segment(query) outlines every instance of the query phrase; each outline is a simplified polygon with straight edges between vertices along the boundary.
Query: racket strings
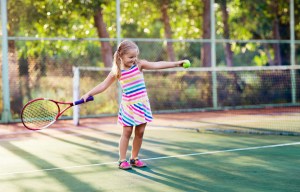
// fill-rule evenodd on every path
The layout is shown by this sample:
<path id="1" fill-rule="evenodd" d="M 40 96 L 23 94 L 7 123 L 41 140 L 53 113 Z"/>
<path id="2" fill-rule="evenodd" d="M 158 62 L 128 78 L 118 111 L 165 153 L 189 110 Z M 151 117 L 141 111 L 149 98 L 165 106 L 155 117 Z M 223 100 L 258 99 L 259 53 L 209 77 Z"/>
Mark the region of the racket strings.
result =
<path id="1" fill-rule="evenodd" d="M 29 128 L 35 129 L 39 129 L 47 126 L 51 124 L 55 121 L 59 110 L 57 104 L 51 101 L 47 100 L 37 100 L 27 105 L 23 111 L 22 118 L 25 125 Z"/>

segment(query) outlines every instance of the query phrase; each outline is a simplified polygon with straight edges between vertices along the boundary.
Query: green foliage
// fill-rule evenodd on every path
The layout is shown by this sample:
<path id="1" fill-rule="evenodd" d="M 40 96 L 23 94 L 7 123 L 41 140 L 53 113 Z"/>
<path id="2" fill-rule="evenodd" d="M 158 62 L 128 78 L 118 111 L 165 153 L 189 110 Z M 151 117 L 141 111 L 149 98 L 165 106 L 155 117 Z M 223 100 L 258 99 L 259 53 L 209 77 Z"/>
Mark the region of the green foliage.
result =
<path id="1" fill-rule="evenodd" d="M 98 37 L 94 24 L 93 17 L 96 11 L 102 8 L 107 29 L 111 38 L 116 38 L 116 1 L 100 0 L 93 1 L 83 0 L 59 0 L 55 1 L 45 0 L 40 1 L 28 0 L 8 1 L 9 19 L 9 35 L 14 36 L 41 37 L 56 37 L 77 38 Z M 227 4 L 229 16 L 228 20 L 230 31 L 230 38 L 235 39 L 273 39 L 272 28 L 272 23 L 275 17 L 279 19 L 281 30 L 281 37 L 284 39 L 289 39 L 289 2 L 284 0 L 274 2 L 270 0 L 266 1 L 262 1 L 256 0 L 252 1 L 228 0 Z M 122 37 L 127 38 L 164 38 L 164 29 L 161 11 L 162 1 L 144 1 L 135 0 L 131 1 L 121 1 L 121 15 Z M 202 36 L 202 20 L 203 2 L 194 0 L 186 0 L 184 1 L 169 1 L 168 12 L 172 29 L 172 37 L 175 39 L 194 39 Z M 18 50 L 19 56 L 24 55 L 29 55 L 31 56 L 40 54 L 50 47 L 57 49 L 45 52 L 51 56 L 61 56 L 67 49 L 71 57 L 93 56 L 89 52 L 88 44 L 83 43 L 79 44 L 75 43 L 63 43 L 59 41 L 42 41 L 36 42 L 28 41 L 23 49 Z M 266 50 L 260 48 L 260 54 L 255 53 L 260 47 L 254 44 L 246 43 L 233 45 L 233 51 L 235 55 L 241 54 L 241 50 L 246 49 L 249 54 L 254 54 L 251 61 L 245 63 L 248 65 L 266 65 Z M 216 28 L 217 36 L 221 38 L 224 33 L 224 29 L 219 1 L 215 1 L 216 13 Z M 299 16 L 299 12 L 297 8 L 300 7 L 300 0 L 295 0 L 296 37 L 300 37 Z M 199 44 L 190 47 L 191 54 L 189 60 L 200 60 L 200 55 Z M 289 54 L 289 50 L 282 46 L 283 54 Z M 220 49 L 216 55 L 222 55 L 224 50 Z M 178 58 L 188 56 L 179 52 Z M 274 5 L 278 5 L 278 11 L 274 13 Z M 96 61 L 89 64 L 92 65 L 100 65 Z M 223 59 L 222 59 L 218 65 L 223 65 Z M 100 43 L 95 43 L 95 46 L 100 46 Z M 175 47 L 178 51 L 181 48 Z M 160 51 L 164 52 L 164 48 Z"/>
<path id="2" fill-rule="evenodd" d="M 46 38 L 43 40 L 20 40 L 10 41 L 10 46 L 17 55 L 15 66 L 19 68 L 19 76 L 13 77 L 17 85 L 23 85 L 21 93 L 24 101 L 50 90 L 51 95 L 61 94 L 63 88 L 51 89 L 51 83 L 45 89 L 38 86 L 44 79 L 56 73 L 64 76 L 72 76 L 72 66 L 103 66 L 102 58 L 99 41 L 80 40 L 80 38 L 98 38 L 98 34 L 94 24 L 94 13 L 103 8 L 104 19 L 110 38 L 116 38 L 116 1 L 100 0 L 38 0 L 15 0 L 8 2 L 8 30 L 10 36 Z M 273 19 L 278 18 L 280 33 L 280 38 L 286 40 L 290 38 L 289 25 L 290 19 L 289 1 L 284 0 L 274 1 L 268 0 L 264 1 L 256 0 L 251 1 L 233 0 L 226 0 L 229 16 L 228 21 L 230 32 L 230 39 L 238 40 L 263 39 L 274 39 L 273 28 Z M 161 11 L 162 1 L 158 0 L 150 1 L 131 0 L 133 1 L 121 1 L 121 38 L 165 38 Z M 203 2 L 196 0 L 181 0 L 179 1 L 169 1 L 168 10 L 173 39 L 198 39 L 202 37 L 203 30 Z M 169 96 L 166 89 L 161 91 L 163 96 L 172 98 L 168 105 L 174 105 L 170 102 L 178 103 L 179 107 L 183 105 L 186 95 L 191 95 L 189 102 L 194 106 L 207 106 L 211 104 L 210 95 L 207 90 L 211 88 L 209 73 L 197 78 L 195 74 L 190 76 L 182 75 L 189 80 L 180 84 L 172 84 L 176 78 L 181 78 L 175 75 L 164 82 L 164 86 L 174 89 L 174 95 Z M 245 42 L 232 42 L 233 59 L 236 66 L 260 66 L 269 65 L 269 58 L 274 58 L 274 44 Z M 187 58 L 192 61 L 193 67 L 201 67 L 200 54 L 202 43 L 185 41 L 172 43 L 177 59 Z M 138 42 L 141 52 L 140 58 L 154 61 L 167 59 L 166 42 Z M 216 29 L 217 38 L 224 38 L 224 25 L 220 8 L 220 1 L 215 1 Z M 295 0 L 295 33 L 296 39 L 300 40 L 300 0 Z M 224 51 L 224 44 L 217 42 L 217 66 L 226 66 L 226 57 Z M 280 44 L 283 65 L 290 65 L 290 44 Z M 296 63 L 300 64 L 299 51 L 299 42 L 296 42 Z M 248 95 L 254 94 L 255 90 L 253 84 L 250 89 L 245 89 Z M 201 95 L 204 99 L 203 103 L 198 104 L 196 95 Z M 155 93 L 151 93 L 154 99 L 162 100 Z M 223 78 L 227 80 L 233 77 L 227 74 Z M 116 104 L 110 104 L 104 107 L 109 111 L 110 106 Z M 116 48 L 116 42 L 112 40 L 111 45 Z M 53 41 L 47 38 L 56 38 L 61 39 Z M 64 80 L 60 79 L 61 84 L 67 84 Z M 157 85 L 150 82 L 150 87 Z M 275 12 L 274 5 L 279 6 Z M 177 90 L 184 90 L 181 94 Z"/>

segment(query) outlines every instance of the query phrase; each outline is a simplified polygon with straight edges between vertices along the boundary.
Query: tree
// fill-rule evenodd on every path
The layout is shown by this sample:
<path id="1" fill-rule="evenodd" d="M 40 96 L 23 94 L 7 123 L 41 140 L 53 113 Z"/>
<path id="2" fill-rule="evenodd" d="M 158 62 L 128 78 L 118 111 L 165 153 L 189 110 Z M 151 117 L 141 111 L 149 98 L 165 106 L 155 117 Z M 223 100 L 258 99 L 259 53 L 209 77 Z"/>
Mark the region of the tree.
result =
<path id="1" fill-rule="evenodd" d="M 224 29 L 223 35 L 225 39 L 230 39 L 230 31 L 228 23 L 228 15 L 227 4 L 227 0 L 220 0 L 220 6 L 222 14 L 223 27 Z M 231 43 L 224 43 L 225 45 L 225 53 L 227 66 L 232 67 L 233 65 L 233 53 L 231 49 Z"/>
<path id="2" fill-rule="evenodd" d="M 103 18 L 103 10 L 101 7 L 97 7 L 95 12 L 94 15 L 94 20 L 96 29 L 97 27 L 98 36 L 101 38 L 109 38 L 109 35 L 106 28 L 106 25 Z M 105 41 L 101 41 L 101 50 L 103 61 L 106 67 L 111 67 L 112 65 L 112 48 L 109 42 Z"/>
<path id="3" fill-rule="evenodd" d="M 228 6 L 229 6 L 233 13 L 229 14 L 231 30 L 232 31 L 231 38 L 236 39 L 258 39 L 256 40 L 265 39 L 280 40 L 285 39 L 289 39 L 289 10 L 289 2 L 285 0 L 273 1 L 270 0 L 262 1 L 257 0 L 249 1 L 232 0 Z M 264 60 L 263 56 L 268 58 L 264 65 L 277 65 L 288 64 L 290 59 L 289 57 L 290 53 L 289 45 L 281 43 L 263 43 L 259 44 L 247 43 L 235 47 L 237 48 L 246 47 L 246 49 L 251 48 L 257 51 L 257 58 L 260 58 L 260 60 Z M 298 24 L 295 22 L 296 26 Z"/>
<path id="4" fill-rule="evenodd" d="M 162 1 L 161 10 L 162 16 L 162 20 L 164 24 L 165 38 L 170 39 L 172 39 L 172 30 L 170 24 L 169 16 L 168 14 L 169 0 L 164 0 Z M 167 51 L 168 57 L 170 61 L 175 61 L 175 55 L 173 47 L 173 43 L 171 42 L 167 42 Z"/>
<path id="5" fill-rule="evenodd" d="M 75 10 L 78 10 L 81 15 L 83 15 L 88 21 L 92 16 L 93 18 L 95 28 L 96 26 L 97 33 L 99 38 L 109 38 L 109 33 L 107 32 L 107 28 L 105 23 L 104 21 L 103 12 L 103 8 L 102 6 L 109 3 L 109 1 L 102 0 L 86 1 L 75 0 L 74 5 L 75 3 Z M 101 53 L 103 62 L 106 67 L 111 67 L 112 65 L 112 47 L 108 41 L 100 41 L 101 47 Z"/>
<path id="6" fill-rule="evenodd" d="M 203 10 L 203 25 L 202 27 L 203 31 L 202 38 L 207 40 L 211 38 L 211 31 L 210 14 L 211 14 L 210 7 L 210 0 L 203 0 L 203 5 L 204 3 Z M 203 43 L 203 47 L 201 49 L 201 62 L 204 67 L 210 67 L 211 65 L 211 43 L 205 43 L 207 42 Z"/>
<path id="7" fill-rule="evenodd" d="M 20 106 L 22 106 L 22 100 L 20 100 L 22 94 L 21 93 L 18 84 L 16 84 L 16 80 L 18 79 L 19 75 L 18 57 L 18 53 L 16 48 L 15 41 L 9 41 L 8 46 L 8 51 L 9 73 L 9 83 L 11 98 L 11 109 L 13 113 L 18 113 L 20 109 Z M 18 23 L 24 14 L 21 6 L 17 6 L 14 9 L 14 5 L 21 5 L 23 3 L 19 0 L 18 0 L 16 1 L 15 1 L 13 6 L 11 2 L 12 1 L 8 1 L 7 7 L 8 13 L 8 36 L 14 36 L 18 33 L 16 31 Z M 10 17 L 15 14 L 15 17 Z M 27 82 L 26 80 L 25 83 Z"/>
<path id="8" fill-rule="evenodd" d="M 17 0 L 15 1 L 8 1 L 8 32 L 9 36 L 49 37 L 67 37 L 77 38 L 90 36 L 93 37 L 98 34 L 100 38 L 109 38 L 108 34 L 105 30 L 105 24 L 103 20 L 102 10 L 101 6 L 105 3 L 109 4 L 109 1 L 66 1 L 62 0 L 54 1 L 49 1 Z M 9 41 L 9 49 L 10 81 L 12 104 L 12 111 L 18 113 L 22 104 L 23 92 L 27 97 L 27 99 L 31 99 L 30 91 L 26 90 L 39 85 L 39 78 L 47 74 L 47 70 L 57 69 L 57 64 L 61 64 L 56 59 L 68 58 L 64 64 L 63 68 L 68 68 L 70 63 L 76 65 L 73 59 L 81 59 L 82 55 L 89 50 L 85 43 L 78 44 L 77 42 L 45 41 Z M 102 42 L 101 48 L 103 59 L 105 66 L 109 67 L 112 63 L 112 54 L 111 47 L 108 42 Z M 94 27 L 90 24 L 94 22 Z"/>

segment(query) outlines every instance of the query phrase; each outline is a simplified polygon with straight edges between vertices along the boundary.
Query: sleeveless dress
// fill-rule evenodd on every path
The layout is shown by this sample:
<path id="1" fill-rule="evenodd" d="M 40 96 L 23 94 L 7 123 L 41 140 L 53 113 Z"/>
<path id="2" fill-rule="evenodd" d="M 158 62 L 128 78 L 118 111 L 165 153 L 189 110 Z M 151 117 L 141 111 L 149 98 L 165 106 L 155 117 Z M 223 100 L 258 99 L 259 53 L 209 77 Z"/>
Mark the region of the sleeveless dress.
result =
<path id="1" fill-rule="evenodd" d="M 151 122 L 153 118 L 148 97 L 144 80 L 143 73 L 141 72 L 136 64 L 133 64 L 130 69 L 121 71 L 121 77 L 119 78 L 119 82 L 121 86 L 122 90 L 122 99 L 118 115 L 118 123 L 124 126 L 135 126 L 149 122 Z"/>

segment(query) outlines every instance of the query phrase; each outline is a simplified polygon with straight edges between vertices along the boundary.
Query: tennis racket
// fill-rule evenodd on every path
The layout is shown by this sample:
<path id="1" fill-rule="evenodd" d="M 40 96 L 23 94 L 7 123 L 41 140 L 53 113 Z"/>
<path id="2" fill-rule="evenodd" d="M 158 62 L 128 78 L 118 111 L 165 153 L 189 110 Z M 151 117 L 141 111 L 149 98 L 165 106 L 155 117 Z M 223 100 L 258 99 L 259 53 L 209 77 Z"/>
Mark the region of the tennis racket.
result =
<path id="1" fill-rule="evenodd" d="M 23 108 L 21 114 L 21 119 L 23 124 L 27 129 L 34 130 L 38 130 L 46 128 L 53 124 L 64 112 L 73 106 L 85 103 L 83 99 L 73 102 L 61 102 L 46 98 L 38 98 L 28 102 Z M 86 102 L 94 100 L 93 96 L 91 96 L 87 98 Z M 61 105 L 66 105 L 66 106 L 62 111 L 61 109 Z"/>

